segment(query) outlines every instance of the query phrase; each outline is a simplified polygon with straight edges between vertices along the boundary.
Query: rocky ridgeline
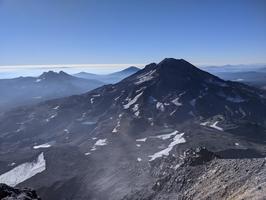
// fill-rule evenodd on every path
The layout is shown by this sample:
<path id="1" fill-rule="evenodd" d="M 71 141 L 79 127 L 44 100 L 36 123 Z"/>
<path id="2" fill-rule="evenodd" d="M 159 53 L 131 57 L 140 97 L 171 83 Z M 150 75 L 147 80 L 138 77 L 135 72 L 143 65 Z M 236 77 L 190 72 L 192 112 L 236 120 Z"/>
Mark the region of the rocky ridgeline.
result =
<path id="1" fill-rule="evenodd" d="M 154 178 L 153 182 L 144 189 L 137 191 L 135 191 L 125 197 L 124 200 L 135 200 L 139 199 L 144 200 L 154 200 L 189 199 L 237 199 L 241 200 L 254 199 L 262 200 L 265 199 L 266 171 L 266 162 L 265 158 L 244 159 L 224 159 L 203 147 L 201 147 L 194 149 L 187 149 L 182 157 L 176 158 L 174 156 L 160 159 L 153 163 L 151 174 Z"/>
<path id="2" fill-rule="evenodd" d="M 19 189 L 11 187 L 5 184 L 0 184 L 0 199 L 3 200 L 41 200 L 36 193 L 35 190 L 29 189 L 30 188 Z"/>

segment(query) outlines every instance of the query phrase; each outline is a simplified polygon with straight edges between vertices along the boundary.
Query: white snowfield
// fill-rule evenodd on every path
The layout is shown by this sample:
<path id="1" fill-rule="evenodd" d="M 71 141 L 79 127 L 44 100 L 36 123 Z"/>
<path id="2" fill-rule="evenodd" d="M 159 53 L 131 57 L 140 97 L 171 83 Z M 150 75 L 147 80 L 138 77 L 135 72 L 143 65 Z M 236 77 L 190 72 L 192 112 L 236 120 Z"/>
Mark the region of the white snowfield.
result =
<path id="1" fill-rule="evenodd" d="M 222 128 L 216 125 L 220 122 L 219 121 L 215 121 L 214 123 L 207 121 L 205 122 L 200 123 L 200 125 L 204 126 L 208 126 L 217 130 L 222 131 L 223 131 L 223 128 Z"/>
<path id="2" fill-rule="evenodd" d="M 137 95 L 131 100 L 129 100 L 129 101 L 125 106 L 124 104 L 124 109 L 127 109 L 132 105 L 136 103 L 138 99 L 143 93 L 142 91 L 141 93 L 140 93 Z"/>
<path id="3" fill-rule="evenodd" d="M 117 128 L 119 127 L 117 125 L 112 131 L 112 133 L 117 133 L 118 132 Z"/>
<path id="4" fill-rule="evenodd" d="M 98 139 L 94 145 L 97 146 L 103 146 L 107 144 L 107 139 L 99 139 L 99 141 Z"/>
<path id="5" fill-rule="evenodd" d="M 148 87 L 145 86 L 143 87 L 139 88 L 141 89 L 136 90 L 136 93 L 140 92 L 146 89 Z"/>
<path id="6" fill-rule="evenodd" d="M 184 133 L 180 133 L 182 134 L 176 134 L 174 138 L 173 137 L 173 141 L 169 144 L 167 148 L 156 153 L 152 155 L 148 156 L 149 158 L 150 156 L 150 160 L 148 161 L 152 161 L 163 156 L 168 156 L 170 152 L 173 148 L 176 145 L 181 143 L 185 143 L 186 142 L 185 138 L 183 138 Z"/>
<path id="7" fill-rule="evenodd" d="M 146 138 L 142 138 L 140 139 L 136 139 L 137 142 L 144 142 L 148 139 Z"/>
<path id="8" fill-rule="evenodd" d="M 179 102 L 179 98 L 181 97 L 176 97 L 178 98 L 173 99 L 171 102 L 177 106 L 182 106 L 182 104 L 183 103 Z"/>
<path id="9" fill-rule="evenodd" d="M 52 109 L 57 110 L 58 110 L 60 106 L 57 106 Z"/>
<path id="10" fill-rule="evenodd" d="M 139 104 L 135 104 L 133 108 L 131 109 L 134 111 L 138 111 L 139 108 Z"/>
<path id="11" fill-rule="evenodd" d="M 159 135 L 155 136 L 151 136 L 152 138 L 156 138 L 160 139 L 165 140 L 170 138 L 178 133 L 177 129 L 176 131 L 172 132 L 173 133 Z"/>
<path id="12" fill-rule="evenodd" d="M 52 146 L 48 143 L 43 144 L 34 146 L 33 145 L 33 149 L 47 148 L 51 147 Z"/>
<path id="13" fill-rule="evenodd" d="M 106 138 L 104 139 L 98 139 L 90 150 L 90 151 L 94 151 L 98 149 L 95 147 L 99 146 L 103 146 L 107 145 L 107 139 Z M 84 154 L 86 155 L 90 155 L 90 153 L 88 152 L 86 153 Z M 92 138 L 93 140 L 98 138 Z"/>
<path id="14" fill-rule="evenodd" d="M 39 173 L 43 172 L 46 168 L 46 162 L 44 158 L 44 154 L 42 152 L 37 158 L 35 161 L 31 162 L 24 163 L 3 174 L 1 175 L 0 176 L 0 183 L 4 183 L 11 186 L 15 186 L 20 183 L 34 176 Z"/>
<path id="15" fill-rule="evenodd" d="M 46 119 L 46 122 L 48 122 L 52 119 L 54 119 L 57 115 L 57 113 L 50 116 L 50 117 Z"/>
<path id="16" fill-rule="evenodd" d="M 216 125 L 220 122 L 218 121 L 215 122 L 209 126 L 220 131 L 224 131 L 222 130 L 224 129 Z"/>
<path id="17" fill-rule="evenodd" d="M 134 83 L 137 85 L 138 85 L 145 82 L 152 80 L 154 78 L 153 75 L 156 71 L 157 70 L 152 70 L 144 74 L 138 76 L 138 81 Z"/>
<path id="18" fill-rule="evenodd" d="M 180 93 L 177 98 L 176 98 L 171 101 L 174 105 L 178 106 L 182 106 L 182 103 L 180 102 L 179 101 L 181 97 L 185 94 L 186 94 L 186 91 L 185 91 L 181 93 Z"/>
<path id="19" fill-rule="evenodd" d="M 161 111 L 163 111 L 161 112 L 165 111 L 164 104 L 160 102 L 157 102 L 156 104 L 156 108 Z"/>
<path id="20" fill-rule="evenodd" d="M 138 117 L 140 113 L 139 108 L 139 104 L 134 104 L 134 107 L 132 109 L 134 113 L 134 115 Z"/>

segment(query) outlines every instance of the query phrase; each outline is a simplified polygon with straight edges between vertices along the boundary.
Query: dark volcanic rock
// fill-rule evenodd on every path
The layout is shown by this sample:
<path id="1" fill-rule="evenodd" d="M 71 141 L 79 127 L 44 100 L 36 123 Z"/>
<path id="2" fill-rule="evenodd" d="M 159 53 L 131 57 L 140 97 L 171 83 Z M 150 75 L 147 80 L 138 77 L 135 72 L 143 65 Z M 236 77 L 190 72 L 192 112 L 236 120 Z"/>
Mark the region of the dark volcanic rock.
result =
<path id="1" fill-rule="evenodd" d="M 152 171 L 154 179 L 140 190 L 134 191 L 124 197 L 123 200 L 165 200 L 188 199 L 206 200 L 213 199 L 227 199 L 248 200 L 252 199 L 259 200 L 264 200 L 266 197 L 266 191 L 265 187 L 266 183 L 266 162 L 265 158 L 247 159 L 225 159 L 219 158 L 213 153 L 204 148 L 199 148 L 197 152 L 192 150 L 187 150 L 185 156 L 183 159 L 184 163 L 182 165 L 178 165 L 178 158 L 174 159 L 167 158 L 158 160 Z M 196 166 L 199 163 L 204 163 Z"/>
<path id="2" fill-rule="evenodd" d="M 190 149 L 185 151 L 184 154 L 184 164 L 187 164 L 193 166 L 203 164 L 210 161 L 215 158 L 219 158 L 221 157 L 212 152 L 208 150 L 204 147 L 199 147 L 194 150 Z"/>
<path id="3" fill-rule="evenodd" d="M 36 194 L 35 190 L 30 189 L 28 188 L 20 189 L 11 187 L 5 184 L 1 184 L 0 182 L 0 199 L 3 200 L 41 200 L 41 198 Z"/>

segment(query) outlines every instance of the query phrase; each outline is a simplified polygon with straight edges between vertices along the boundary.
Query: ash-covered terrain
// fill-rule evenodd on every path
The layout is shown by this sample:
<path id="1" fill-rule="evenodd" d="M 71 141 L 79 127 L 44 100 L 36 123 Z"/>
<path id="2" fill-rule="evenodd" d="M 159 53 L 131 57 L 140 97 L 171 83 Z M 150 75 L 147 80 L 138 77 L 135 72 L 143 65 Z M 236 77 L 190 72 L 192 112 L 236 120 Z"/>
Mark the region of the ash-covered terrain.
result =
<path id="1" fill-rule="evenodd" d="M 168 58 L 157 64 L 151 63 L 143 69 L 115 84 L 103 86 L 85 94 L 47 101 L 34 106 L 23 107 L 1 114 L 0 119 L 0 182 L 6 183 L 12 186 L 34 188 L 42 199 L 108 199 L 113 200 L 126 199 L 265 199 L 266 110 L 266 97 L 263 91 L 237 82 L 225 81 L 197 68 L 183 59 L 176 59 Z"/>

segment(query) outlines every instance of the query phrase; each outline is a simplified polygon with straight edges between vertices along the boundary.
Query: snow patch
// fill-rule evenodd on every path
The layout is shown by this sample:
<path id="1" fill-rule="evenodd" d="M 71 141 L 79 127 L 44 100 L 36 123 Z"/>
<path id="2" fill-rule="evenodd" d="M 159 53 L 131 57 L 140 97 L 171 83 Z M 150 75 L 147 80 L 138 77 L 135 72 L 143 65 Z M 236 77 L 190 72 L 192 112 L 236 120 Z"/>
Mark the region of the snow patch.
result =
<path id="1" fill-rule="evenodd" d="M 173 141 L 169 144 L 167 148 L 156 153 L 152 155 L 148 156 L 149 158 L 150 156 L 150 160 L 148 161 L 152 161 L 163 156 L 168 156 L 170 152 L 173 148 L 176 145 L 181 143 L 185 143 L 186 142 L 185 138 L 183 138 L 184 133 L 180 133 L 182 134 L 177 134 L 173 139 Z"/>
<path id="2" fill-rule="evenodd" d="M 152 80 L 154 78 L 153 75 L 156 71 L 157 70 L 152 70 L 144 74 L 140 75 L 137 77 L 138 79 L 137 83 L 136 81 L 135 84 L 138 85 L 145 82 Z"/>
<path id="3" fill-rule="evenodd" d="M 179 98 L 181 97 L 178 97 L 173 100 L 171 102 L 177 106 L 182 106 L 182 104 L 183 103 L 179 102 Z"/>
<path id="4" fill-rule="evenodd" d="M 107 139 L 100 139 L 96 141 L 94 145 L 91 149 L 91 151 L 94 151 L 98 149 L 95 147 L 99 146 L 103 146 L 107 145 Z M 91 138 L 94 139 L 98 139 L 96 138 Z"/>
<path id="5" fill-rule="evenodd" d="M 14 162 L 11 163 L 7 165 L 9 166 L 13 166 L 17 164 Z"/>
<path id="6" fill-rule="evenodd" d="M 136 93 L 140 92 L 146 89 L 146 86 L 142 87 L 140 89 L 136 90 Z"/>
<path id="7" fill-rule="evenodd" d="M 160 139 L 165 140 L 170 138 L 178 133 L 177 129 L 176 131 L 172 132 L 173 133 L 159 135 L 155 136 L 151 136 L 154 138 L 156 138 Z"/>
<path id="8" fill-rule="evenodd" d="M 171 116 L 178 110 L 176 109 L 170 113 L 170 117 Z"/>
<path id="9" fill-rule="evenodd" d="M 112 131 L 112 133 L 117 133 L 118 131 L 117 127 L 118 129 L 117 125 Z"/>
<path id="10" fill-rule="evenodd" d="M 131 105 L 135 104 L 140 96 L 144 93 L 142 91 L 141 93 L 137 95 L 131 100 L 129 100 L 129 101 L 125 106 L 124 104 L 124 109 L 128 109 Z"/>
<path id="11" fill-rule="evenodd" d="M 136 111 L 134 114 L 136 114 L 134 115 L 138 117 L 140 113 L 140 111 Z"/>
<path id="12" fill-rule="evenodd" d="M 58 110 L 60 106 L 57 106 L 52 109 L 57 110 Z"/>
<path id="13" fill-rule="evenodd" d="M 11 186 L 15 186 L 20 183 L 34 176 L 39 173 L 43 172 L 46 168 L 46 162 L 44 158 L 44 154 L 42 152 L 37 158 L 35 161 L 31 162 L 24 163 L 3 174 L 1 175 L 0 176 L 0 183 L 4 183 Z"/>
<path id="14" fill-rule="evenodd" d="M 165 109 L 163 103 L 159 102 L 156 103 L 156 108 L 161 111 L 163 111 L 161 112 L 165 111 Z"/>
<path id="15" fill-rule="evenodd" d="M 134 115 L 138 117 L 140 113 L 139 108 L 139 104 L 135 104 L 133 108 L 132 109 L 134 113 Z"/>
<path id="16" fill-rule="evenodd" d="M 51 147 L 52 146 L 48 143 L 43 144 L 34 146 L 33 145 L 33 149 L 47 148 Z"/>
<path id="17" fill-rule="evenodd" d="M 144 142 L 148 139 L 146 138 L 142 138 L 140 139 L 136 139 L 137 142 Z"/>
<path id="18" fill-rule="evenodd" d="M 116 102 L 122 95 L 119 96 L 114 99 Z"/>
<path id="19" fill-rule="evenodd" d="M 58 114 L 55 114 L 51 115 L 48 119 L 47 117 L 46 122 L 48 122 L 52 119 L 54 119 L 57 115 Z"/>
<path id="20" fill-rule="evenodd" d="M 216 125 L 220 122 L 219 121 L 215 121 L 214 123 L 207 121 L 205 122 L 200 123 L 200 125 L 204 126 L 208 126 L 212 128 L 216 129 L 220 131 L 224 131 L 222 130 L 224 129 Z"/>
<path id="21" fill-rule="evenodd" d="M 206 126 L 210 123 L 208 121 L 200 123 L 201 124 L 199 125 Z"/>
<path id="22" fill-rule="evenodd" d="M 215 122 L 209 126 L 220 131 L 224 131 L 222 130 L 224 129 L 216 125 L 220 122 L 218 121 Z"/>
<path id="23" fill-rule="evenodd" d="M 99 141 L 98 139 L 94 145 L 97 146 L 102 146 L 107 145 L 107 139 L 99 139 Z"/>

